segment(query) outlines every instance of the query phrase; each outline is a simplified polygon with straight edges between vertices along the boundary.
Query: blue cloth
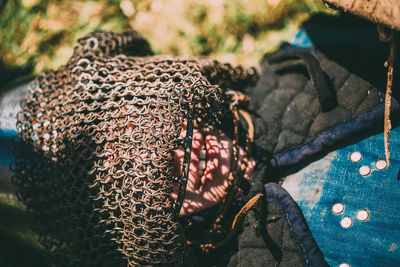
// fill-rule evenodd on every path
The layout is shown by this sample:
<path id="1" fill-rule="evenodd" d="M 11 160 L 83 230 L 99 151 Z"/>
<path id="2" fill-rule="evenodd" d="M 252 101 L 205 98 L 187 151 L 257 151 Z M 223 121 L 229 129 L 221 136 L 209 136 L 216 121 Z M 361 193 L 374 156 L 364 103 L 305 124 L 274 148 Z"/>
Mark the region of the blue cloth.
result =
<path id="1" fill-rule="evenodd" d="M 298 31 L 292 39 L 291 41 L 290 39 L 290 44 L 298 48 L 302 48 L 304 49 L 313 47 L 313 43 L 309 37 L 307 33 L 304 29 L 299 29 Z"/>
<path id="2" fill-rule="evenodd" d="M 13 158 L 12 151 L 12 139 L 16 136 L 17 132 L 16 127 L 17 117 L 17 113 L 21 111 L 20 102 L 24 93 L 26 93 L 28 89 L 28 82 L 15 87 L 4 93 L 0 97 L 0 177 L 11 177 L 11 172 L 9 169 L 9 165 Z"/>
<path id="3" fill-rule="evenodd" d="M 385 158 L 384 149 L 383 133 L 372 136 L 356 143 L 329 153 L 325 156 L 286 178 L 283 186 L 292 196 L 299 205 L 309 225 L 311 231 L 327 262 L 332 266 L 340 266 L 343 262 L 353 266 L 400 266 L 400 172 L 400 127 L 391 131 L 390 138 L 391 165 L 383 170 L 378 170 L 374 164 L 379 160 Z M 291 42 L 295 47 L 312 49 L 316 45 L 338 45 L 345 44 L 366 49 L 375 54 L 387 51 L 375 36 L 370 34 L 371 29 L 367 30 L 362 30 L 355 28 L 345 28 L 335 29 L 325 25 L 308 25 L 308 31 L 314 32 L 311 39 L 305 30 L 301 29 Z M 357 150 L 362 156 L 361 160 L 357 162 L 350 161 L 350 155 Z M 366 210 L 369 216 L 365 221 L 357 219 L 357 212 Z M 371 172 L 365 177 L 358 172 L 362 166 L 367 166 Z M 352 131 L 357 128 L 352 121 L 341 125 L 346 127 L 347 131 Z M 332 209 L 335 204 L 343 205 L 343 211 Z M 367 128 L 371 126 L 368 120 L 358 125 Z M 397 101 L 393 109 L 398 109 Z M 363 114 L 359 119 L 368 114 Z"/>
<path id="4" fill-rule="evenodd" d="M 350 146 L 331 152 L 321 159 L 312 163 L 298 172 L 286 177 L 283 187 L 288 191 L 299 205 L 308 223 L 312 233 L 327 261 L 332 266 L 338 266 L 343 263 L 347 263 L 351 266 L 400 266 L 400 182 L 399 178 L 400 162 L 400 127 L 391 131 L 390 137 L 390 166 L 383 170 L 378 170 L 374 164 L 380 159 L 384 159 L 383 133 L 370 137 Z M 366 221 L 359 220 L 356 215 L 359 210 L 367 210 L 369 217 Z M 332 210 L 333 205 L 337 203 L 344 204 L 344 211 L 336 215 Z M 357 151 L 361 153 L 362 158 L 358 163 L 350 160 L 351 153 Z M 348 228 L 344 228 L 341 224 L 341 220 L 346 217 L 351 219 L 352 225 Z M 366 176 L 360 175 L 359 170 L 363 166 L 370 167 L 371 173 Z"/>

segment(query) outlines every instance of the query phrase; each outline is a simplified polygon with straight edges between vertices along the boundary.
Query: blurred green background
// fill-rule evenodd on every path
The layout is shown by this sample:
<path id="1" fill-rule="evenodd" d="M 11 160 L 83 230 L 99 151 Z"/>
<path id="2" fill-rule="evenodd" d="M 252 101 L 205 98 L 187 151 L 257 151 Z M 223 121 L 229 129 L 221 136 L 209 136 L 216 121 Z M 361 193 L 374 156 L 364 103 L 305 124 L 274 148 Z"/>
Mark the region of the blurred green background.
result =
<path id="1" fill-rule="evenodd" d="M 77 39 L 93 31 L 100 30 L 121 31 L 135 29 L 147 38 L 156 53 L 198 56 L 208 57 L 226 62 L 250 65 L 257 63 L 263 54 L 274 49 L 281 40 L 288 39 L 293 35 L 300 24 L 312 13 L 320 11 L 331 12 L 318 0 L 205 0 L 201 1 L 189 0 L 108 0 L 96 1 L 38 0 L 2 0 L 0 6 L 0 58 L 1 88 L 17 77 L 55 68 L 65 63 L 71 55 Z"/>
<path id="2" fill-rule="evenodd" d="M 234 64 L 253 65 L 257 63 L 264 53 L 274 50 L 282 40 L 288 40 L 294 35 L 300 24 L 314 12 L 333 12 L 325 7 L 320 0 L 166 0 L 104 0 L 100 1 L 36 0 L 0 0 L 0 92 L 9 86 L 12 81 L 25 76 L 34 75 L 45 70 L 56 68 L 65 63 L 72 54 L 77 39 L 93 31 L 100 30 L 122 31 L 135 29 L 147 38 L 156 53 L 207 57 Z M 35 234 L 31 229 L 32 217 L 22 204 L 15 199 L 11 185 L 4 180 L 0 182 L 1 191 L 0 198 L 0 266 L 45 266 L 44 253 Z"/>

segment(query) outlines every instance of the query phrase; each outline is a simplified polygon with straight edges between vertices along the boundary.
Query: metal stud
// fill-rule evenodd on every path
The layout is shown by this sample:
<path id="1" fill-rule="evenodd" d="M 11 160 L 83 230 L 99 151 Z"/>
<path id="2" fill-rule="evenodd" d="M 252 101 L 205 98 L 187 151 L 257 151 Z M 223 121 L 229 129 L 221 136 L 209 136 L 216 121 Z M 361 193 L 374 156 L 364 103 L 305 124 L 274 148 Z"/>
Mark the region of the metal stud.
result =
<path id="1" fill-rule="evenodd" d="M 337 214 L 339 214 L 343 212 L 344 210 L 344 205 L 341 203 L 335 203 L 332 207 L 332 213 Z"/>
<path id="2" fill-rule="evenodd" d="M 340 223 L 343 228 L 347 228 L 351 227 L 353 223 L 351 218 L 349 217 L 344 217 L 340 222 Z"/>
<path id="3" fill-rule="evenodd" d="M 386 168 L 387 166 L 387 162 L 385 160 L 381 159 L 379 160 L 375 163 L 375 168 L 379 170 L 382 170 Z"/>
<path id="4" fill-rule="evenodd" d="M 359 169 L 359 173 L 364 176 L 366 176 L 370 174 L 371 172 L 371 170 L 369 166 L 363 165 L 365 166 L 360 167 Z"/>
<path id="5" fill-rule="evenodd" d="M 368 220 L 368 219 L 370 215 L 369 211 L 365 209 L 364 209 L 357 211 L 356 216 L 359 221 L 364 221 Z"/>
<path id="6" fill-rule="evenodd" d="M 350 156 L 350 160 L 353 162 L 359 162 L 362 158 L 362 156 L 360 152 L 356 151 L 355 151 L 351 153 Z"/>

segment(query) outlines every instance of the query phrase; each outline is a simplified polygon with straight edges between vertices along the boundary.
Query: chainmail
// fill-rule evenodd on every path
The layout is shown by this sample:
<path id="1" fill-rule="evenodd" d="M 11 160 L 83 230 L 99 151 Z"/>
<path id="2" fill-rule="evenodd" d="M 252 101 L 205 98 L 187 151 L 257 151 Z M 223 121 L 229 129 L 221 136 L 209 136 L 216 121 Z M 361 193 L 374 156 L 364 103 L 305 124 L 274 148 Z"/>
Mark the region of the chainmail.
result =
<path id="1" fill-rule="evenodd" d="M 203 59 L 169 56 L 154 56 L 147 42 L 137 33 L 133 31 L 120 34 L 105 32 L 92 33 L 81 39 L 68 63 L 57 70 L 41 74 L 32 82 L 29 94 L 22 101 L 22 112 L 18 115 L 15 157 L 12 168 L 15 173 L 13 178 L 19 199 L 32 211 L 35 219 L 35 229 L 39 234 L 39 241 L 50 253 L 52 264 L 59 266 L 114 266 L 154 264 L 180 262 L 186 242 L 177 218 L 182 198 L 174 199 L 171 195 L 174 182 L 179 182 L 181 192 L 185 190 L 186 170 L 184 165 L 181 177 L 174 177 L 173 162 L 174 150 L 183 145 L 186 150 L 185 161 L 190 155 L 191 137 L 189 133 L 183 141 L 179 137 L 184 121 L 197 121 L 201 126 L 216 127 L 229 108 L 224 90 L 239 89 L 258 78 L 255 69 L 246 69 Z"/>

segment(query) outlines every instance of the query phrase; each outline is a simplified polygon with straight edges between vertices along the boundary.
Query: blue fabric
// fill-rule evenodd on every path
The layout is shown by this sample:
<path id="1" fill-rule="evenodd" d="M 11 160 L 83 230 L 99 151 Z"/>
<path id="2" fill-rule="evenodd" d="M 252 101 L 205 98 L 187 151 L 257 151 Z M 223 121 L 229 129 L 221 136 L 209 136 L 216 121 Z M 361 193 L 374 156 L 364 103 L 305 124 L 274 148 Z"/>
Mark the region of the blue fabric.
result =
<path id="1" fill-rule="evenodd" d="M 279 206 L 283 216 L 288 226 L 292 236 L 298 245 L 300 249 L 306 265 L 309 266 L 328 266 L 315 241 L 310 232 L 306 222 L 299 207 L 286 190 L 279 185 L 274 183 L 270 183 L 265 185 L 266 196 L 267 202 L 275 204 Z"/>
<path id="2" fill-rule="evenodd" d="M 390 135 L 391 166 L 383 170 L 377 170 L 373 164 L 378 160 L 384 158 L 383 133 L 373 136 L 353 145 L 331 152 L 321 159 L 311 164 L 294 174 L 287 177 L 283 185 L 298 203 L 308 223 L 312 233 L 330 266 L 338 266 L 343 263 L 347 263 L 351 266 L 400 266 L 400 182 L 399 178 L 400 160 L 400 128 L 395 128 Z M 293 45 L 299 48 L 306 48 L 311 49 L 315 46 L 348 44 L 366 49 L 373 53 L 381 53 L 386 52 L 384 45 L 375 38 L 371 38 L 370 30 L 364 30 L 349 28 L 341 28 L 340 31 L 328 25 L 315 25 L 307 25 L 307 31 L 301 29 L 292 41 Z M 322 146 L 326 148 L 333 144 L 331 134 L 342 134 L 341 140 L 346 139 L 346 135 L 357 130 L 365 130 L 372 125 L 370 120 L 382 114 L 383 104 L 366 114 L 322 134 L 310 143 L 299 149 L 278 155 L 273 160 L 273 165 L 282 166 L 298 162 L 299 155 L 314 153 Z M 356 212 L 362 209 L 367 209 L 371 215 L 367 221 L 361 221 L 356 218 Z M 354 163 L 350 160 L 349 155 L 354 151 L 359 151 L 362 155 L 362 161 Z M 332 206 L 336 203 L 341 203 L 345 207 L 343 213 L 337 214 L 332 213 Z M 364 178 L 358 171 L 361 166 L 369 166 L 373 172 Z M 343 228 L 339 222 L 345 217 L 351 218 L 353 224 L 348 228 Z M 392 110 L 399 110 L 399 105 L 397 101 L 392 105 Z"/>
<path id="3" fill-rule="evenodd" d="M 305 29 L 299 29 L 297 33 L 295 35 L 290 42 L 290 44 L 296 47 L 301 48 L 308 48 L 313 47 L 313 43 L 309 37 Z"/>
<path id="4" fill-rule="evenodd" d="M 400 181 L 398 177 L 400 168 L 400 127 L 391 131 L 390 138 L 391 165 L 383 170 L 376 169 L 375 164 L 378 160 L 384 158 L 383 134 L 378 134 L 363 140 L 353 145 L 331 152 L 321 159 L 312 163 L 298 172 L 285 178 L 283 185 L 299 205 L 309 225 L 311 231 L 327 262 L 332 266 L 338 266 L 342 263 L 347 263 L 351 266 L 400 266 Z M 361 221 L 356 218 L 356 212 L 363 209 L 367 209 L 371 215 L 367 221 Z M 337 215 L 332 212 L 332 208 L 335 203 L 342 203 L 345 208 L 343 212 Z M 362 160 L 358 162 L 352 162 L 349 157 L 353 151 L 359 151 L 362 155 Z M 339 222 L 345 217 L 351 218 L 353 224 L 348 228 L 343 228 Z M 367 176 L 362 176 L 359 172 L 360 166 L 368 166 L 373 171 Z"/>
<path id="5" fill-rule="evenodd" d="M 20 106 L 20 102 L 24 93 L 28 90 L 28 82 L 17 87 L 13 88 L 1 95 L 0 100 L 0 174 L 5 176 L 9 178 L 12 175 L 8 167 L 13 158 L 12 151 L 12 140 L 16 135 L 17 131 L 16 129 L 17 113 L 21 110 Z"/>

